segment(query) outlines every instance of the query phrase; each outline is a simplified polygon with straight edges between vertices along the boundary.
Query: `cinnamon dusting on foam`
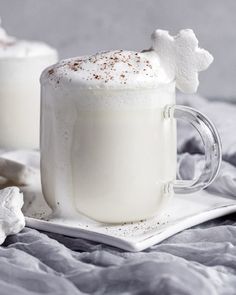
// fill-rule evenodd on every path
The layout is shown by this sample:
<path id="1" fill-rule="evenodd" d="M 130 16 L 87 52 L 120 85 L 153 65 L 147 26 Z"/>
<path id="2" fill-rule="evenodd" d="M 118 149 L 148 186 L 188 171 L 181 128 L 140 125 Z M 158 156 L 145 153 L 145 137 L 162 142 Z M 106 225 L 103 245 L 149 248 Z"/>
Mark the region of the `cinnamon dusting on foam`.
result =
<path id="1" fill-rule="evenodd" d="M 115 87 L 137 84 L 143 84 L 150 80 L 156 83 L 160 82 L 164 75 L 163 74 L 159 66 L 159 60 L 157 54 L 153 52 L 140 53 L 131 51 L 117 50 L 113 51 L 100 52 L 90 56 L 84 56 L 65 60 L 60 62 L 47 70 L 49 80 L 54 81 L 58 84 L 64 81 L 76 81 L 80 87 L 84 85 L 98 88 L 108 87 Z"/>

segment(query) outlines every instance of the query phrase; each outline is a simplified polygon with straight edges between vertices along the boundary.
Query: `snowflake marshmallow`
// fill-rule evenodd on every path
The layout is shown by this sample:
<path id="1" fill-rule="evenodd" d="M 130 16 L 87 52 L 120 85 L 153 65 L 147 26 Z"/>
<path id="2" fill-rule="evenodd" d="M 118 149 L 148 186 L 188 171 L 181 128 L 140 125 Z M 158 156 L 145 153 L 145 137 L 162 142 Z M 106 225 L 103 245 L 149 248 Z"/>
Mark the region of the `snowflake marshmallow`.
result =
<path id="1" fill-rule="evenodd" d="M 176 80 L 176 87 L 183 92 L 188 93 L 193 93 L 197 90 L 199 83 L 198 76 L 198 72 L 205 70 L 211 64 L 213 60 L 213 56 L 207 51 L 203 49 L 198 47 L 198 41 L 194 33 L 191 29 L 186 29 L 180 31 L 178 35 L 174 36 L 169 35 L 168 31 L 162 30 L 156 30 L 152 35 L 152 39 L 153 43 L 152 48 L 157 53 L 160 58 L 161 65 L 164 69 L 171 80 Z"/>

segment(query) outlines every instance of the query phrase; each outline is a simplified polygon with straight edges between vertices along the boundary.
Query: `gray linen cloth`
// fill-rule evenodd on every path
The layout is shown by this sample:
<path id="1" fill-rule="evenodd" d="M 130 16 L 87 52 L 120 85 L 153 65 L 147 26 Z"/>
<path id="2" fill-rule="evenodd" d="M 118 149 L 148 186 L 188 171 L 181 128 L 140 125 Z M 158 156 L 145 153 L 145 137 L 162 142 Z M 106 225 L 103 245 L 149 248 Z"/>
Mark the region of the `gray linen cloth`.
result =
<path id="1" fill-rule="evenodd" d="M 76 238 L 67 237 L 57 234 L 41 232 L 32 229 L 26 228 L 19 234 L 9 237 L 0 249 L 0 295 L 19 294 L 70 294 L 165 294 L 236 294 L 236 215 L 230 215 L 195 227 L 184 231 L 140 253 L 130 253 L 108 246 Z M 219 193 L 226 193 L 232 197 L 236 197 L 236 106 L 220 102 L 209 102 L 198 96 L 180 96 L 178 102 L 198 109 L 208 115 L 216 125 L 220 133 L 223 144 L 223 164 L 218 178 L 211 186 L 209 190 Z M 184 178 L 188 179 L 198 172 L 203 157 L 201 145 L 196 133 L 181 124 L 179 130 L 179 161 L 180 175 Z"/>

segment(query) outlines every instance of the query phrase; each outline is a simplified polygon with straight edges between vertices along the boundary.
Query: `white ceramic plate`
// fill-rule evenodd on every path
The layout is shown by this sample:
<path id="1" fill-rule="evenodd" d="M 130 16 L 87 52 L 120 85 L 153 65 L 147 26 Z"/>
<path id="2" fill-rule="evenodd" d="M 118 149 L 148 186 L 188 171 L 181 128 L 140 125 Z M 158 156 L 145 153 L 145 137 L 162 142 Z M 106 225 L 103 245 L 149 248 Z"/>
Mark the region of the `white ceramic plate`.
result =
<path id="1" fill-rule="evenodd" d="M 25 192 L 27 199 L 24 206 L 24 213 L 26 217 L 26 223 L 28 227 L 61 234 L 74 237 L 78 237 L 114 246 L 125 250 L 134 252 L 143 250 L 185 229 L 215 218 L 235 212 L 236 212 L 236 200 L 226 196 L 219 196 L 208 193 L 204 191 L 189 195 L 176 195 L 163 215 L 161 220 L 157 217 L 148 220 L 144 220 L 136 223 L 132 223 L 117 225 L 112 225 L 100 223 L 81 215 L 76 221 L 61 219 L 50 219 L 49 216 L 51 212 L 49 208 L 43 200 L 41 192 L 36 190 L 33 192 L 29 190 Z"/>

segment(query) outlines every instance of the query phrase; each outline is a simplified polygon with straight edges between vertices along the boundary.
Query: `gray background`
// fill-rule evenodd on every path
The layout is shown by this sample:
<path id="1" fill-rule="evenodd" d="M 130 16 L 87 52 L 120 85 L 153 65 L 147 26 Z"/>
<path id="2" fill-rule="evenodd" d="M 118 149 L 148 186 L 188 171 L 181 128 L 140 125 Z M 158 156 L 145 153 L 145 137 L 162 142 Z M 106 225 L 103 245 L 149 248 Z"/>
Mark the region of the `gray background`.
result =
<path id="1" fill-rule="evenodd" d="M 207 72 L 202 73 L 200 78 L 201 82 L 199 92 L 209 97 L 228 98 L 236 97 L 236 0 L 206 0 L 202 1 L 192 0 L 0 0 L 0 15 L 2 16 L 3 24 L 10 34 L 23 38 L 43 40 L 58 48 L 61 58 L 85 54 L 107 49 L 130 49 L 139 50 L 150 47 L 150 35 L 155 28 L 168 29 L 173 34 L 182 28 L 193 28 L 200 41 L 200 46 L 207 48 L 215 57 L 214 63 Z"/>

